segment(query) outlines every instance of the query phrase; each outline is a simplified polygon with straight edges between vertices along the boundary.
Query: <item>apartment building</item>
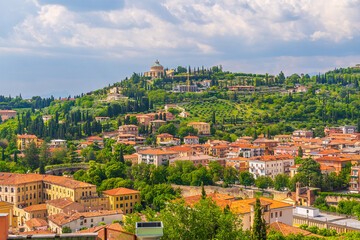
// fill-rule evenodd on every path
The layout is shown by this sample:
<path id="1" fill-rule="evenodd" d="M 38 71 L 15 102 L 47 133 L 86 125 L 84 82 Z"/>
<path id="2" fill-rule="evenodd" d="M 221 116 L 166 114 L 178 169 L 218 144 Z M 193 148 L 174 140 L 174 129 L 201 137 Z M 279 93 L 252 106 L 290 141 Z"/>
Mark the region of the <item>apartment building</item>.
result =
<path id="1" fill-rule="evenodd" d="M 229 152 L 230 150 L 230 146 L 228 145 L 218 145 L 211 147 L 211 151 L 210 149 L 212 155 L 215 156 L 219 157 L 220 158 L 225 158 Z"/>
<path id="2" fill-rule="evenodd" d="M 353 193 L 360 193 L 360 166 L 358 165 L 356 166 L 352 166 L 351 169 L 350 178 L 351 176 L 350 185 L 350 192 Z"/>
<path id="3" fill-rule="evenodd" d="M 335 172 L 338 174 L 345 166 L 349 161 L 351 164 L 352 159 L 351 158 L 333 157 L 329 156 L 325 156 L 323 157 L 317 158 L 315 161 L 322 165 L 329 166 L 331 166 L 335 168 Z"/>
<path id="4" fill-rule="evenodd" d="M 111 224 L 115 220 L 121 221 L 123 218 L 123 214 L 121 210 L 101 210 L 103 211 L 83 212 L 81 213 L 77 212 L 73 212 L 70 214 L 61 213 L 49 216 L 48 219 L 49 226 L 52 232 L 57 233 L 62 233 L 62 230 L 65 226 L 70 228 L 72 232 L 78 231 L 82 228 L 93 228 L 94 226 L 98 226 L 102 222 L 106 224 Z"/>
<path id="5" fill-rule="evenodd" d="M 296 138 L 311 138 L 309 139 L 313 138 L 313 131 L 309 130 L 308 130 L 302 129 L 304 130 L 297 130 L 293 132 L 293 136 L 294 140 Z"/>
<path id="6" fill-rule="evenodd" d="M 17 216 L 17 225 L 20 227 L 24 226 L 25 222 L 35 218 L 40 219 L 46 220 L 47 218 L 47 213 L 46 204 L 38 204 L 30 206 L 24 208 L 14 207 L 14 215 Z"/>
<path id="7" fill-rule="evenodd" d="M 248 158 L 240 157 L 235 157 L 237 158 L 226 159 L 226 167 L 232 167 L 239 171 L 240 172 L 245 171 L 249 171 L 249 160 Z"/>
<path id="8" fill-rule="evenodd" d="M 184 144 L 189 145 L 195 145 L 199 144 L 199 137 L 195 136 L 188 136 L 184 137 Z"/>
<path id="9" fill-rule="evenodd" d="M 287 155 L 275 156 L 269 155 L 265 155 L 263 156 L 251 158 L 249 160 L 249 167 L 250 171 L 249 172 L 253 174 L 255 178 L 259 177 L 260 176 L 269 176 L 272 178 L 279 174 L 290 174 L 290 167 L 294 165 L 295 161 L 293 156 Z"/>
<path id="10" fill-rule="evenodd" d="M 119 134 L 123 135 L 130 134 L 136 136 L 140 135 L 139 134 L 138 126 L 134 125 L 121 125 L 123 126 L 119 126 Z"/>
<path id="11" fill-rule="evenodd" d="M 210 125 L 209 123 L 201 122 L 194 122 L 187 124 L 187 126 L 191 126 L 196 129 L 198 130 L 198 134 L 201 135 L 210 135 Z"/>
<path id="12" fill-rule="evenodd" d="M 2 200 L 14 204 L 14 206 L 21 208 L 43 203 L 48 200 L 57 199 L 66 197 L 72 199 L 72 201 L 82 203 L 85 207 L 98 206 L 102 206 L 105 210 L 108 203 L 108 199 L 104 197 L 99 197 L 96 191 L 96 186 L 91 184 L 59 176 L 34 174 L 32 173 L 27 174 L 7 173 L 0 173 L 0 200 Z"/>
<path id="13" fill-rule="evenodd" d="M 158 149 L 149 149 L 142 151 L 138 152 L 138 162 L 139 164 L 143 162 L 147 164 L 153 164 L 157 166 L 165 165 L 167 161 L 173 158 L 178 156 L 178 153 L 173 151 L 165 151 Z"/>
<path id="14" fill-rule="evenodd" d="M 124 188 L 120 187 L 122 188 L 118 188 L 109 190 L 103 192 L 104 195 L 109 197 L 110 206 L 110 210 L 120 210 L 125 214 L 130 214 L 134 212 L 134 206 L 136 203 L 141 204 L 140 193 L 140 192 L 135 190 Z"/>
<path id="15" fill-rule="evenodd" d="M 174 139 L 174 136 L 170 134 L 166 133 L 162 133 L 162 134 L 157 135 L 157 143 L 158 145 L 163 144 L 165 145 L 168 144 L 172 143 Z"/>
<path id="16" fill-rule="evenodd" d="M 2 120 L 6 120 L 15 118 L 17 116 L 17 112 L 12 110 L 0 110 L 0 116 Z"/>
<path id="17" fill-rule="evenodd" d="M 291 146 L 286 145 L 282 146 L 278 146 L 274 148 L 274 154 L 275 156 L 284 155 L 290 155 L 294 157 L 296 157 L 298 156 L 298 152 L 299 148 L 298 146 Z"/>
<path id="18" fill-rule="evenodd" d="M 275 141 L 284 142 L 290 142 L 292 139 L 292 135 L 275 135 L 274 138 Z"/>
<path id="19" fill-rule="evenodd" d="M 39 139 L 34 135 L 31 135 L 26 134 L 22 135 L 17 135 L 17 144 L 18 150 L 23 151 L 31 144 L 29 143 L 36 143 L 34 144 L 38 147 L 40 147 L 43 142 L 43 140 Z"/>

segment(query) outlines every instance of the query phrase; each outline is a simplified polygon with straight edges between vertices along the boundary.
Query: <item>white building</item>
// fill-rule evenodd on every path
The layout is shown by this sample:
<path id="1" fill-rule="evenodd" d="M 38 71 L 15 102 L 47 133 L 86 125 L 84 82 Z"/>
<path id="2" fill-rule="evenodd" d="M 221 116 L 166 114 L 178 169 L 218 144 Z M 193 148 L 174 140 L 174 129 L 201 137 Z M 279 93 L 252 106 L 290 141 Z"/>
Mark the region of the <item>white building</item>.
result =
<path id="1" fill-rule="evenodd" d="M 190 145 L 198 145 L 199 143 L 199 137 L 195 136 L 188 136 L 184 137 L 184 143 Z"/>
<path id="2" fill-rule="evenodd" d="M 92 228 L 99 225 L 100 223 L 111 224 L 115 220 L 122 221 L 123 217 L 123 212 L 120 210 L 98 210 L 100 211 L 86 212 L 74 212 L 71 214 L 60 213 L 53 215 L 48 216 L 48 219 L 50 230 L 55 233 L 62 233 L 62 229 L 65 227 L 69 227 L 72 232 L 80 231 L 83 228 Z"/>
<path id="3" fill-rule="evenodd" d="M 255 179 L 256 178 L 260 176 L 269 176 L 272 178 L 279 174 L 290 174 L 290 167 L 294 165 L 295 163 L 294 157 L 287 155 L 274 156 L 270 155 L 263 155 L 265 156 L 256 157 L 249 159 L 249 172 L 253 174 Z"/>
<path id="4" fill-rule="evenodd" d="M 173 158 L 178 157 L 178 152 L 172 151 L 165 151 L 158 149 L 149 149 L 142 151 L 138 152 L 138 162 L 139 164 L 143 162 L 144 162 L 147 164 L 153 164 L 157 166 L 165 165 L 167 161 Z"/>

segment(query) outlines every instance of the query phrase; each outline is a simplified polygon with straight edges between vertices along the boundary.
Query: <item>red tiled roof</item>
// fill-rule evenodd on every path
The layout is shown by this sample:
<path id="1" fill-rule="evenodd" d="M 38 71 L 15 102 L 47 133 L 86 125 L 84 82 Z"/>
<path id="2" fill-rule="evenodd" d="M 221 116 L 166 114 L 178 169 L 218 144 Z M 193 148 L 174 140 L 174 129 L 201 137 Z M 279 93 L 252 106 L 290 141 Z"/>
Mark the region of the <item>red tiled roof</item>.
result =
<path id="1" fill-rule="evenodd" d="M 35 204 L 37 205 L 32 205 L 25 208 L 23 210 L 27 212 L 39 211 L 43 211 L 47 209 L 46 206 L 46 204 Z"/>
<path id="2" fill-rule="evenodd" d="M 38 218 L 33 218 L 25 222 L 25 223 L 30 229 L 34 229 L 36 227 L 48 226 L 48 224 L 45 220 Z"/>
<path id="3" fill-rule="evenodd" d="M 120 195 L 133 194 L 138 194 L 141 192 L 132 189 L 124 188 L 120 187 L 120 188 L 113 189 L 105 191 L 103 191 L 103 194 L 114 196 Z"/>

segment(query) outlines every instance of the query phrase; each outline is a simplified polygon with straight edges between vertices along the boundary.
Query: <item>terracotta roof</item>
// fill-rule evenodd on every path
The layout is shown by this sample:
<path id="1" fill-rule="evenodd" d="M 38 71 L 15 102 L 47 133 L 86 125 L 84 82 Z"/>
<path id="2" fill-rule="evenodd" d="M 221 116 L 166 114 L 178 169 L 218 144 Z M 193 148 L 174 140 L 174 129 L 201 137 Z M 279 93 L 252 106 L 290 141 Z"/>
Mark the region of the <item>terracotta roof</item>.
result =
<path id="1" fill-rule="evenodd" d="M 140 192 L 138 191 L 126 188 L 124 188 L 120 187 L 120 188 L 113 189 L 105 191 L 103 191 L 103 194 L 114 196 L 130 194 L 135 194 L 135 193 L 139 194 Z"/>
<path id="2" fill-rule="evenodd" d="M 274 137 L 286 138 L 290 138 L 293 136 L 291 135 L 276 135 Z"/>
<path id="3" fill-rule="evenodd" d="M 294 235 L 301 234 L 304 236 L 311 236 L 324 237 L 299 228 L 279 222 L 277 222 L 277 221 L 270 224 L 269 223 L 269 227 L 268 231 L 274 230 L 278 232 L 280 232 L 285 236 L 292 234 Z"/>
<path id="4" fill-rule="evenodd" d="M 123 231 L 123 229 L 121 225 L 122 224 L 117 223 L 113 223 L 113 224 L 104 225 L 100 226 L 96 226 L 93 228 L 91 228 L 75 232 L 76 233 L 94 233 L 98 232 L 103 229 L 105 228 L 113 230 Z"/>
<path id="5" fill-rule="evenodd" d="M 222 194 L 215 193 L 211 194 L 206 195 L 211 198 L 215 201 L 217 205 L 223 208 L 227 206 L 228 205 L 233 213 L 238 214 L 243 214 L 250 213 L 251 209 L 251 205 L 255 202 L 256 198 L 247 199 L 241 200 L 235 200 L 235 198 L 231 196 L 229 196 Z M 278 201 L 263 197 L 259 197 L 260 201 L 265 205 L 270 205 L 270 209 L 276 209 L 280 208 L 291 207 L 292 209 L 292 205 L 290 204 Z M 191 206 L 193 205 L 201 199 L 201 195 L 194 195 L 196 196 L 185 197 L 184 199 L 185 203 L 186 203 Z"/>
<path id="6" fill-rule="evenodd" d="M 216 149 L 220 148 L 229 148 L 229 146 L 227 145 L 218 145 L 211 147 Z"/>
<path id="7" fill-rule="evenodd" d="M 186 152 L 192 150 L 192 148 L 190 147 L 179 146 L 175 146 L 175 147 L 168 148 L 165 150 L 180 152 Z"/>
<path id="8" fill-rule="evenodd" d="M 62 186 L 70 188 L 92 187 L 96 185 L 91 184 L 83 182 L 70 179 L 65 177 L 49 175 L 43 175 L 30 173 L 26 174 L 6 173 L 0 173 L 0 184 L 15 185 L 33 182 L 36 182 L 43 181 Z"/>
<path id="9" fill-rule="evenodd" d="M 48 220 L 53 222 L 54 223 L 59 226 L 63 226 L 63 225 L 73 221 L 80 218 L 81 217 L 87 218 L 91 217 L 104 216 L 113 215 L 122 214 L 122 211 L 120 210 L 98 210 L 100 211 L 88 212 L 84 212 L 78 213 L 80 212 L 74 212 L 71 214 L 60 213 L 53 215 L 48 216 Z"/>
<path id="10" fill-rule="evenodd" d="M 275 156 L 271 155 L 262 155 L 264 156 L 259 156 L 250 158 L 250 160 L 267 161 L 274 161 L 283 160 L 294 159 L 294 157 L 290 155 L 279 155 Z"/>
<path id="11" fill-rule="evenodd" d="M 173 135 L 167 133 L 164 133 L 157 135 L 157 137 L 173 137 Z"/>
<path id="12" fill-rule="evenodd" d="M 232 158 L 228 160 L 239 161 L 248 161 L 249 159 L 248 158 L 240 157 L 235 157 L 237 158 Z"/>
<path id="13" fill-rule="evenodd" d="M 66 198 L 62 198 L 50 200 L 46 201 L 46 204 L 48 204 L 58 208 L 62 208 L 61 209 L 73 203 L 74 203 L 72 199 L 70 198 L 64 197 Z"/>
<path id="14" fill-rule="evenodd" d="M 326 156 L 318 158 L 317 157 L 316 161 L 339 161 L 337 162 L 351 161 L 351 159 L 349 158 L 332 157 L 330 157 L 332 156 Z"/>
<path id="15" fill-rule="evenodd" d="M 38 138 L 34 135 L 30 135 L 24 134 L 26 135 L 17 135 L 17 138 L 21 139 L 22 138 L 32 139 L 36 139 Z"/>
<path id="16" fill-rule="evenodd" d="M 146 149 L 148 150 L 140 151 L 139 154 L 155 155 L 160 155 L 173 154 L 178 152 L 169 151 L 165 151 L 158 149 Z"/>
<path id="17" fill-rule="evenodd" d="M 45 220 L 38 218 L 33 218 L 29 220 L 24 223 L 32 230 L 33 230 L 35 226 L 36 227 L 48 226 L 48 224 Z"/>
<path id="18" fill-rule="evenodd" d="M 194 136 L 188 136 L 184 137 L 184 139 L 197 139 L 200 137 Z"/>
<path id="19" fill-rule="evenodd" d="M 47 209 L 46 206 L 46 204 L 35 204 L 37 205 L 32 205 L 25 208 L 23 210 L 27 212 L 39 211 L 43 211 Z"/>

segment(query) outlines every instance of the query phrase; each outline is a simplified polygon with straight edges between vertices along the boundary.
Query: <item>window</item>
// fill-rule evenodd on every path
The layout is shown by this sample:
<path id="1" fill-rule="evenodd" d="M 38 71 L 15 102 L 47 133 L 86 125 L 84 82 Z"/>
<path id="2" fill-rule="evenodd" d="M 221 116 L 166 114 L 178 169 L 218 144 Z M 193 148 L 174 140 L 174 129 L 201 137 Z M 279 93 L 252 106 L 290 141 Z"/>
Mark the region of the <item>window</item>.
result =
<path id="1" fill-rule="evenodd" d="M 102 221 L 104 221 L 104 217 L 103 216 Z"/>
<path id="2" fill-rule="evenodd" d="M 17 191 L 20 192 L 20 188 L 18 188 Z M 1 192 L 1 188 L 0 186 L 0 190 Z"/>
<path id="3" fill-rule="evenodd" d="M 131 201 L 130 205 L 132 208 L 133 203 Z"/>
<path id="4" fill-rule="evenodd" d="M 119 206 L 120 205 L 116 204 L 116 208 L 119 208 Z"/>
<path id="5" fill-rule="evenodd" d="M 120 197 L 121 202 L 123 199 L 123 197 Z"/>
<path id="6" fill-rule="evenodd" d="M 93 222 L 93 219 L 91 219 L 91 222 Z"/>
<path id="7" fill-rule="evenodd" d="M 86 220 L 85 218 L 84 223 L 87 223 L 87 219 Z"/>
<path id="8" fill-rule="evenodd" d="M 282 217 L 282 211 L 280 211 L 279 216 Z"/>
<path id="9" fill-rule="evenodd" d="M 126 210 L 126 215 L 128 212 L 128 210 Z"/>
<path id="10" fill-rule="evenodd" d="M 135 195 L 135 199 L 137 199 L 137 197 L 139 196 Z"/>
<path id="11" fill-rule="evenodd" d="M 15 192 L 14 191 L 14 188 L 11 188 L 11 193 Z"/>
<path id="12" fill-rule="evenodd" d="M 278 216 L 278 212 L 275 212 L 275 218 L 279 217 Z"/>
<path id="13" fill-rule="evenodd" d="M 123 204 L 120 204 L 121 209 L 123 206 Z"/>
<path id="14" fill-rule="evenodd" d="M 273 218 L 273 213 L 271 213 L 271 218 Z"/>
<path id="15" fill-rule="evenodd" d="M 33 188 L 34 188 L 35 191 L 36 189 L 36 185 L 35 184 Z"/>
<path id="16" fill-rule="evenodd" d="M 5 188 L 5 192 L 8 192 L 8 190 L 6 186 Z"/>
<path id="17" fill-rule="evenodd" d="M 30 192 L 32 190 L 32 186 L 30 186 Z"/>
<path id="18" fill-rule="evenodd" d="M 131 195 L 130 197 L 131 201 L 133 197 Z"/>
<path id="19" fill-rule="evenodd" d="M 116 201 L 120 200 L 118 199 L 120 198 L 116 197 Z"/>
<path id="20" fill-rule="evenodd" d="M 126 207 L 128 207 L 128 203 L 126 203 Z"/>
<path id="21" fill-rule="evenodd" d="M 34 195 L 34 199 L 36 199 L 36 193 L 32 194 Z"/>
<path id="22" fill-rule="evenodd" d="M 129 196 L 125 196 L 125 200 L 129 200 Z"/>

